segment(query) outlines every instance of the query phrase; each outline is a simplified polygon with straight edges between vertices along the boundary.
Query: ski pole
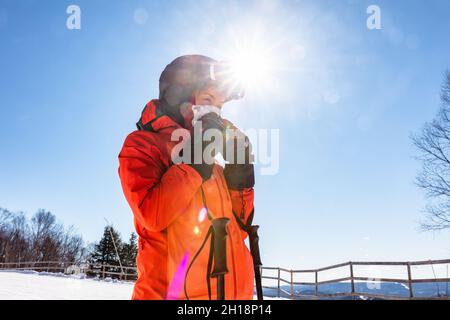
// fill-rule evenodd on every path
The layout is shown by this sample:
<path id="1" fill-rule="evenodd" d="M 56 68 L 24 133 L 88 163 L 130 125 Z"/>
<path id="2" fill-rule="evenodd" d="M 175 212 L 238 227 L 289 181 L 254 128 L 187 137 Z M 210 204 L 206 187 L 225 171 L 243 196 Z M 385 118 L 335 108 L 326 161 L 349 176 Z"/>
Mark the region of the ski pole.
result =
<path id="1" fill-rule="evenodd" d="M 212 221 L 214 236 L 214 268 L 211 277 L 217 277 L 217 300 L 225 300 L 225 276 L 228 272 L 227 264 L 226 245 L 227 236 L 228 234 L 226 228 L 229 222 L 229 218 L 217 218 Z"/>
<path id="2" fill-rule="evenodd" d="M 260 269 L 262 265 L 260 256 L 259 243 L 259 237 L 257 233 L 258 231 L 259 225 L 247 226 L 249 238 L 250 248 L 251 254 L 253 258 L 253 262 L 255 275 L 255 279 L 257 292 L 257 300 L 263 300 L 263 296 L 261 278 L 261 274 Z"/>

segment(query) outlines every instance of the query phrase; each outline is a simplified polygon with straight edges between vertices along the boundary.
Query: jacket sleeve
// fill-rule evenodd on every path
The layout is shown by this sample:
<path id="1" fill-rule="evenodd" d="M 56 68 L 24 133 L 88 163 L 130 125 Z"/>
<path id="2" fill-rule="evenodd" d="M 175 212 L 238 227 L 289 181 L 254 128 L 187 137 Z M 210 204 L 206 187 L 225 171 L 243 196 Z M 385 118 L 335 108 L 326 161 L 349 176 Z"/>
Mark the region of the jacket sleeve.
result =
<path id="1" fill-rule="evenodd" d="M 246 188 L 242 190 L 237 190 L 229 189 L 229 193 L 231 198 L 233 211 L 235 212 L 238 217 L 244 225 L 246 223 L 254 207 L 254 188 Z M 244 241 L 247 237 L 247 233 L 241 229 L 243 236 Z"/>
<path id="2" fill-rule="evenodd" d="M 138 136 L 131 137 L 129 136 L 126 140 L 122 149 L 119 155 L 119 174 L 124 194 L 130 206 L 137 221 L 150 232 L 158 232 L 163 230 L 169 226 L 188 206 L 198 189 L 202 183 L 202 178 L 194 169 L 185 164 L 176 164 L 172 165 L 167 169 L 160 157 L 161 154 L 157 147 L 144 143 L 142 138 Z"/>

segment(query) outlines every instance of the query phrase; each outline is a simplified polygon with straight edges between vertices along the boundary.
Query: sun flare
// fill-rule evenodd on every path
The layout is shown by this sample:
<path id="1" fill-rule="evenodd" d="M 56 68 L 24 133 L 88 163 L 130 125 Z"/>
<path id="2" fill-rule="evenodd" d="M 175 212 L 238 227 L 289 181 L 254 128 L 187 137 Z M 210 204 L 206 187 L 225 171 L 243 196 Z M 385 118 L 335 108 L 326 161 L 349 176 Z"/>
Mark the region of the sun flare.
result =
<path id="1" fill-rule="evenodd" d="M 233 39 L 229 43 L 225 50 L 223 56 L 229 65 L 232 79 L 236 86 L 242 86 L 246 92 L 257 93 L 261 93 L 270 88 L 273 83 L 274 79 L 277 59 L 273 55 L 275 48 L 269 44 L 274 43 L 266 38 L 259 32 L 252 32 L 244 33 L 232 32 Z"/>

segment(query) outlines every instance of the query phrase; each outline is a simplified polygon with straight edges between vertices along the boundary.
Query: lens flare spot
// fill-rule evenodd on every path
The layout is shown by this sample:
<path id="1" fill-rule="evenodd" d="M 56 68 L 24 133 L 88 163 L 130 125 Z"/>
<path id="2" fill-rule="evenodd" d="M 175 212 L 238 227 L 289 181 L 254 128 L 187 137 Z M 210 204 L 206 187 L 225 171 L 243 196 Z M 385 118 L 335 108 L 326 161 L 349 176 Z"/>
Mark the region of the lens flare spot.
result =
<path id="1" fill-rule="evenodd" d="M 196 225 L 193 231 L 195 235 L 199 235 L 200 233 L 200 228 L 197 226 Z"/>
<path id="2" fill-rule="evenodd" d="M 168 300 L 176 300 L 180 298 L 182 291 L 184 283 L 184 278 L 187 270 L 187 266 L 189 254 L 190 253 L 186 252 L 183 257 L 169 285 L 168 292 L 166 298 Z"/>
<path id="3" fill-rule="evenodd" d="M 198 220 L 200 223 L 204 221 L 207 215 L 207 210 L 204 208 L 203 208 L 199 211 Z"/>

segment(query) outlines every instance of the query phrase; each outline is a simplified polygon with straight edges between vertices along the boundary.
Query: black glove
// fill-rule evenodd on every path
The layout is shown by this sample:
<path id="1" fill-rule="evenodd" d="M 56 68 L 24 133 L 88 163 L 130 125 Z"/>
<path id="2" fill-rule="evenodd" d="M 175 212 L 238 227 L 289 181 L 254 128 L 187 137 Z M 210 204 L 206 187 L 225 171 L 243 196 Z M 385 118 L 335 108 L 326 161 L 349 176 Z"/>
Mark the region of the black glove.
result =
<path id="1" fill-rule="evenodd" d="M 227 129 L 230 129 L 235 133 L 226 139 L 225 146 L 224 159 L 229 162 L 225 167 L 223 172 L 229 188 L 235 190 L 242 190 L 245 188 L 253 188 L 255 183 L 254 170 L 252 148 L 251 144 L 247 136 L 243 133 L 230 122 L 225 119 L 225 125 Z M 232 153 L 226 151 L 232 149 L 234 149 Z"/>
<path id="2" fill-rule="evenodd" d="M 246 188 L 253 188 L 255 183 L 254 168 L 253 164 L 226 164 L 225 168 L 223 172 L 228 185 L 229 189 L 236 190 L 242 190 Z"/>
<path id="3" fill-rule="evenodd" d="M 209 129 L 216 129 L 222 132 L 224 132 L 225 128 L 225 124 L 224 120 L 220 116 L 213 112 L 211 112 L 206 114 L 198 120 L 202 122 L 202 130 L 203 132 Z"/>
<path id="4" fill-rule="evenodd" d="M 203 141 L 203 134 L 206 130 L 211 129 L 216 129 L 224 133 L 225 127 L 223 120 L 217 114 L 213 113 L 208 113 L 199 119 L 201 122 L 197 122 L 195 126 L 191 130 L 190 134 L 191 162 L 188 164 L 197 171 L 202 177 L 204 181 L 208 180 L 211 176 L 214 164 L 213 159 L 209 159 L 210 165 L 203 158 L 203 153 L 205 149 L 211 142 Z M 194 152 L 196 150 L 201 150 L 202 154 L 201 163 L 195 163 Z M 201 137 L 193 138 L 197 136 L 195 135 L 200 135 L 201 132 Z M 199 127 L 201 123 L 201 128 Z"/>

